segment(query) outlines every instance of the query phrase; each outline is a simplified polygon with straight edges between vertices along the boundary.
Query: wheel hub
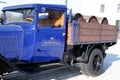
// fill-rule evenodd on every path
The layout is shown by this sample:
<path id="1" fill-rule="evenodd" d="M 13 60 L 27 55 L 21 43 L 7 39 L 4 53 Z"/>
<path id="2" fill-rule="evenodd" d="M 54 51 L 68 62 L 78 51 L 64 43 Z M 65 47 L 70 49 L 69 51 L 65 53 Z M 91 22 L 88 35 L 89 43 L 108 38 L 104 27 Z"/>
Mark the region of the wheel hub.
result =
<path id="1" fill-rule="evenodd" d="M 97 72 L 101 69 L 101 62 L 102 64 L 100 56 L 95 56 L 94 60 L 93 61 L 93 69 L 96 73 Z"/>

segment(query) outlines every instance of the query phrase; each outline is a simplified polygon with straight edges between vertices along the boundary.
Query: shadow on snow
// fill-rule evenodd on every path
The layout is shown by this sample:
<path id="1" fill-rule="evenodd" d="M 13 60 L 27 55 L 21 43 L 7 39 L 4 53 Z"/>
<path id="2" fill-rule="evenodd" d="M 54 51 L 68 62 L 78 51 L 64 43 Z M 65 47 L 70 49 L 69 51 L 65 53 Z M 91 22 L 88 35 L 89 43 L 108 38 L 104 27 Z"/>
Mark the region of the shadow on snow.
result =
<path id="1" fill-rule="evenodd" d="M 112 67 L 113 62 L 118 61 L 120 60 L 120 59 L 119 55 L 110 53 L 107 53 L 106 57 L 104 61 L 104 68 L 105 72 L 108 68 L 110 68 L 111 65 Z"/>

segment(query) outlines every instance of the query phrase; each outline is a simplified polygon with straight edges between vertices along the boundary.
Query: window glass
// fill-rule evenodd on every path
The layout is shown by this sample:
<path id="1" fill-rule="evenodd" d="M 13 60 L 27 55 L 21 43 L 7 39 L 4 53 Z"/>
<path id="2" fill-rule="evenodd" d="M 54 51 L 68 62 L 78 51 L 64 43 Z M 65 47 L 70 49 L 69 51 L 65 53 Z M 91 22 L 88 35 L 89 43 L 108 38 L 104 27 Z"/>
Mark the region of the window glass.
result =
<path id="1" fill-rule="evenodd" d="M 100 12 L 103 13 L 104 13 L 105 7 L 104 3 L 103 5 L 102 3 L 100 6 Z"/>
<path id="2" fill-rule="evenodd" d="M 45 9 L 41 8 L 40 10 L 39 8 L 38 19 L 38 25 L 41 26 L 50 27 L 48 26 L 53 27 L 62 27 L 64 24 L 64 11 L 60 10 L 50 9 Z"/>
<path id="3" fill-rule="evenodd" d="M 118 4 L 117 11 L 118 12 L 120 12 L 120 4 Z"/>
<path id="4" fill-rule="evenodd" d="M 34 11 L 34 9 L 14 9 L 16 10 L 11 10 L 5 11 L 6 17 L 6 21 L 7 23 L 12 22 L 24 22 L 22 21 L 33 23 Z"/>

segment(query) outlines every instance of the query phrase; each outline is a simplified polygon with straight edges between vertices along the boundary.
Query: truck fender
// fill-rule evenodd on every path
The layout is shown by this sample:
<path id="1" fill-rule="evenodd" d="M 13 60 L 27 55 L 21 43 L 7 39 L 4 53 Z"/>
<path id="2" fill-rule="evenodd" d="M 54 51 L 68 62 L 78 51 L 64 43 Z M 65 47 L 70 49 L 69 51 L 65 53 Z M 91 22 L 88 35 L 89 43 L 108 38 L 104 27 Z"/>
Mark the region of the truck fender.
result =
<path id="1" fill-rule="evenodd" d="M 101 50 L 103 54 L 103 58 L 104 57 L 106 56 L 105 51 L 102 46 L 103 45 L 97 44 L 99 45 L 88 45 L 85 52 L 83 52 L 82 57 L 82 62 L 84 63 L 88 63 L 89 62 L 89 58 L 93 49 L 97 48 Z"/>

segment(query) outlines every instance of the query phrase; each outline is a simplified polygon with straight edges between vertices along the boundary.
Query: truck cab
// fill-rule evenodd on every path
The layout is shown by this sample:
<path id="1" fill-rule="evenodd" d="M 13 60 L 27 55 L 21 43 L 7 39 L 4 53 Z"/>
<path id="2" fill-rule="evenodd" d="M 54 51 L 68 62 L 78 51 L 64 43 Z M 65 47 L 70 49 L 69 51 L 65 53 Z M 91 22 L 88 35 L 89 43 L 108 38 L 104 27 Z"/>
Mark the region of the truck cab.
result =
<path id="1" fill-rule="evenodd" d="M 4 25 L 0 26 L 1 30 L 3 27 L 4 29 L 6 32 L 6 34 L 2 29 L 1 31 L 3 32 L 0 32 L 1 38 L 1 42 L 2 44 L 0 49 L 3 56 L 7 57 L 7 58 L 12 60 L 15 59 L 21 61 L 30 61 L 34 62 L 43 61 L 54 60 L 58 60 L 62 58 L 62 54 L 60 53 L 63 53 L 65 44 L 66 26 L 66 7 L 61 5 L 55 6 L 57 5 L 46 5 L 34 4 L 30 4 L 32 5 L 27 5 L 17 6 L 7 7 L 3 8 L 3 18 Z M 4 40 L 2 40 L 3 38 L 4 36 Z"/>
<path id="2" fill-rule="evenodd" d="M 11 62 L 23 63 L 26 62 L 30 63 L 39 62 L 47 62 L 53 60 L 60 60 L 62 59 L 65 48 L 66 38 L 66 20 L 67 10 L 66 6 L 62 5 L 57 5 L 39 4 L 26 4 L 24 5 L 20 5 L 14 6 L 4 7 L 2 11 L 3 11 L 3 25 L 0 26 L 0 55 L 4 58 Z"/>

